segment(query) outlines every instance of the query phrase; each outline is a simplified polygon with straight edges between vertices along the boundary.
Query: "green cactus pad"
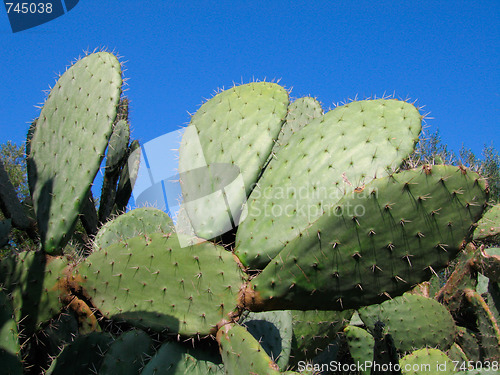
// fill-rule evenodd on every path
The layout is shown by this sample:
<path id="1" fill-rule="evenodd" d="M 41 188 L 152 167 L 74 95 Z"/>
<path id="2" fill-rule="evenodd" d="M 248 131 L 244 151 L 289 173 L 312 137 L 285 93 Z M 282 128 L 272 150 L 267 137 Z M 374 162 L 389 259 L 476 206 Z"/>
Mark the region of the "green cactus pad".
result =
<path id="1" fill-rule="evenodd" d="M 342 331 L 349 321 L 353 313 L 353 310 L 337 311 L 328 311 L 314 310 L 306 311 L 292 310 L 293 336 L 290 364 L 297 365 L 299 361 L 311 360 L 324 350 L 335 338 L 337 333 Z"/>
<path id="2" fill-rule="evenodd" d="M 454 343 L 446 353 L 449 358 L 454 362 L 458 362 L 458 365 L 466 365 L 469 360 L 469 359 L 463 349 L 456 343 Z"/>
<path id="3" fill-rule="evenodd" d="M 447 355 L 438 349 L 420 349 L 404 357 L 400 360 L 401 374 L 404 375 L 427 375 L 431 374 L 450 375 L 455 375 L 455 370 L 454 372 L 455 365 Z"/>
<path id="4" fill-rule="evenodd" d="M 0 260 L 0 282 L 8 292 L 12 294 L 12 298 L 16 320 L 22 321 L 27 333 L 33 333 L 42 324 L 60 312 L 64 305 L 61 299 L 66 293 L 64 286 L 65 275 L 64 270 L 68 265 L 68 261 L 61 257 L 49 257 L 40 252 L 28 251 L 18 254 L 13 254 Z"/>
<path id="5" fill-rule="evenodd" d="M 348 326 L 343 330 L 349 347 L 349 351 L 355 363 L 363 366 L 360 366 L 360 375 L 370 375 L 372 369 L 365 368 L 363 364 L 373 362 L 375 341 L 372 335 L 364 329 L 356 326 Z"/>
<path id="6" fill-rule="evenodd" d="M 140 235 L 150 235 L 153 233 L 159 233 L 167 235 L 173 231 L 174 226 L 171 218 L 164 212 L 152 207 L 144 207 L 135 209 L 117 217 L 103 225 L 97 234 L 94 240 L 93 247 L 94 251 L 105 248 L 115 243 L 121 242 L 130 238 Z"/>
<path id="7" fill-rule="evenodd" d="M 118 168 L 122 160 L 127 152 L 130 135 L 130 127 L 126 120 L 119 120 L 114 126 L 112 134 L 109 140 L 108 150 L 106 157 L 106 170 L 114 170 Z"/>
<path id="8" fill-rule="evenodd" d="M 112 375 L 120 374 L 121 375 L 136 375 L 143 366 L 145 359 L 151 355 L 153 351 L 152 344 L 152 340 L 144 331 L 136 330 L 131 330 L 119 336 L 110 346 L 104 357 L 101 365 L 99 369 L 99 374 L 103 375 L 107 374 Z"/>
<path id="9" fill-rule="evenodd" d="M 462 348 L 465 354 L 469 360 L 476 361 L 480 361 L 481 358 L 480 347 L 477 339 L 475 333 L 465 327 L 457 326 L 457 336 L 456 341 L 458 345 Z"/>
<path id="10" fill-rule="evenodd" d="M 140 373 L 142 375 L 207 375 L 209 374 L 220 375 L 224 374 L 224 372 L 220 357 L 214 357 L 207 353 L 201 350 L 188 349 L 179 343 L 173 342 L 165 342 L 147 363 Z"/>
<path id="11" fill-rule="evenodd" d="M 259 342 L 242 326 L 231 324 L 226 324 L 220 328 L 217 334 L 217 340 L 219 344 L 220 350 L 224 365 L 226 375 L 239 374 L 259 374 L 276 375 L 280 374 L 279 368 L 266 353 Z"/>
<path id="12" fill-rule="evenodd" d="M 361 191 L 346 195 L 332 211 L 326 213 L 287 245 L 259 275 L 253 279 L 244 294 L 245 305 L 254 312 L 263 309 L 344 309 L 379 303 L 389 298 L 400 295 L 417 284 L 430 278 L 434 272 L 446 266 L 456 255 L 464 240 L 470 233 L 471 225 L 480 217 L 486 200 L 485 185 L 477 174 L 455 167 L 437 166 L 425 168 L 406 171 L 373 181 Z"/>
<path id="13" fill-rule="evenodd" d="M 376 325 L 382 323 L 384 326 L 384 332 L 391 335 L 398 350 L 406 352 L 427 347 L 432 347 L 443 350 L 448 350 L 453 343 L 456 335 L 456 327 L 453 318 L 446 308 L 435 300 L 418 295 L 406 294 L 405 295 L 386 301 L 381 304 L 364 307 L 359 310 L 360 317 L 371 332 L 373 333 Z"/>
<path id="14" fill-rule="evenodd" d="M 320 103 L 315 98 L 309 97 L 303 97 L 296 100 L 289 105 L 287 115 L 284 123 L 281 129 L 272 152 L 274 154 L 288 143 L 293 134 L 299 131 L 313 120 L 323 115 L 323 110 Z"/>
<path id="15" fill-rule="evenodd" d="M 464 292 L 466 298 L 472 307 L 476 316 L 477 321 L 476 322 L 480 334 L 478 335 L 481 348 L 484 356 L 483 359 L 489 361 L 500 361 L 500 331 L 498 323 L 484 299 L 475 291 L 471 289 L 465 289 Z"/>
<path id="16" fill-rule="evenodd" d="M 371 100 L 353 102 L 337 108 L 314 120 L 294 134 L 269 164 L 249 198 L 247 216 L 238 229 L 236 243 L 236 253 L 244 265 L 262 269 L 285 245 L 307 229 L 327 211 L 331 210 L 343 195 L 362 188 L 367 183 L 376 177 L 382 177 L 399 166 L 412 151 L 421 128 L 421 116 L 414 106 L 406 102 L 394 100 Z"/>
<path id="17" fill-rule="evenodd" d="M 243 275 L 231 253 L 216 245 L 207 242 L 181 249 L 176 234 L 151 233 L 150 235 L 137 236 L 109 246 L 103 250 L 92 253 L 77 269 L 75 280 L 81 284 L 84 291 L 104 316 L 120 321 L 125 321 L 135 326 L 161 331 L 165 330 L 187 336 L 215 334 L 215 327 L 218 322 L 236 310 L 238 301 L 238 293 L 243 283 Z"/>
<path id="18" fill-rule="evenodd" d="M 20 348 L 18 327 L 13 312 L 12 303 L 4 290 L 0 289 L 0 358 L 14 357 L 11 359 L 17 358 L 20 362 Z"/>
<path id="19" fill-rule="evenodd" d="M 291 350 L 293 333 L 292 326 L 292 313 L 287 309 L 282 311 L 275 311 L 256 313 L 250 313 L 243 318 L 239 323 L 244 326 L 261 345 L 266 352 L 282 371 L 286 369 L 288 364 Z"/>
<path id="20" fill-rule="evenodd" d="M 64 346 L 61 352 L 52 362 L 45 375 L 65 375 L 69 374 L 76 375 L 88 375 L 94 373 L 100 366 L 103 359 L 103 355 L 107 350 L 109 346 L 113 341 L 113 337 L 108 333 L 98 332 L 94 332 L 87 335 L 81 335 L 76 337 L 74 341 Z"/>
<path id="21" fill-rule="evenodd" d="M 65 311 L 56 317 L 50 320 L 48 324 L 44 326 L 38 336 L 43 341 L 43 345 L 46 349 L 48 355 L 55 357 L 61 352 L 60 348 L 69 343 L 71 343 L 78 334 L 84 334 L 79 327 L 77 318 L 74 312 L 70 311 Z"/>
<path id="22" fill-rule="evenodd" d="M 14 226 L 20 229 L 27 230 L 30 226 L 30 221 L 24 210 L 22 205 L 18 198 L 14 187 L 11 182 L 3 164 L 2 160 L 0 160 L 0 210 L 6 217 L 11 219 Z M 0 243 L 1 241 L 1 233 L 0 235 Z"/>
<path id="23" fill-rule="evenodd" d="M 500 234 L 500 204 L 497 204 L 488 209 L 482 218 L 478 223 L 478 225 L 474 233 L 474 240 L 488 240 L 494 241 L 499 238 Z"/>
<path id="24" fill-rule="evenodd" d="M 142 154 L 138 151 L 140 147 L 138 140 L 133 140 L 128 148 L 127 157 L 127 162 L 121 170 L 116 193 L 114 212 L 117 213 L 122 213 L 126 208 L 131 196 L 133 185 L 137 177 L 140 164 L 140 154 Z"/>
<path id="25" fill-rule="evenodd" d="M 500 282 L 500 248 L 490 248 L 484 249 L 484 248 L 479 250 L 479 268 L 482 274 L 489 278 L 492 282 Z"/>
<path id="26" fill-rule="evenodd" d="M 99 220 L 104 223 L 108 218 L 112 211 L 115 203 L 117 184 L 120 174 L 121 169 L 125 163 L 127 163 L 126 157 L 128 150 L 128 146 L 130 135 L 130 127 L 126 120 L 120 120 L 114 125 L 112 134 L 110 138 L 106 158 L 106 162 L 104 178 L 101 192 L 99 210 Z"/>
<path id="27" fill-rule="evenodd" d="M 28 177 L 44 250 L 49 253 L 59 253 L 67 242 L 81 210 L 82 204 L 98 171 L 106 149 L 114 121 L 121 92 L 122 81 L 120 63 L 113 54 L 100 52 L 87 56 L 76 63 L 61 76 L 50 93 L 40 113 L 30 144 L 30 153 L 28 157 Z"/>
<path id="28" fill-rule="evenodd" d="M 14 315 L 11 300 L 2 288 L 0 288 L 0 356 L 1 370 L 4 374 L 15 375 L 23 375 L 23 367 L 21 361 L 21 351 L 19 339 L 19 334 L 17 324 Z"/>
<path id="29" fill-rule="evenodd" d="M 190 125 L 185 131 L 179 150 L 179 164 L 184 202 L 193 228 L 198 236 L 209 239 L 223 233 L 231 227 L 230 217 L 239 215 L 246 198 L 255 184 L 270 153 L 287 113 L 288 99 L 288 92 L 276 83 L 256 82 L 231 88 L 218 94 L 201 106 L 192 118 Z M 233 178 L 232 168 L 236 177 L 241 173 L 242 181 L 236 180 L 234 184 L 225 187 L 224 197 L 216 179 Z M 199 171 L 207 166 L 223 165 L 222 176 L 218 173 L 211 177 Z M 199 196 L 207 199 L 198 200 Z M 236 222 L 239 217 L 232 217 Z"/>

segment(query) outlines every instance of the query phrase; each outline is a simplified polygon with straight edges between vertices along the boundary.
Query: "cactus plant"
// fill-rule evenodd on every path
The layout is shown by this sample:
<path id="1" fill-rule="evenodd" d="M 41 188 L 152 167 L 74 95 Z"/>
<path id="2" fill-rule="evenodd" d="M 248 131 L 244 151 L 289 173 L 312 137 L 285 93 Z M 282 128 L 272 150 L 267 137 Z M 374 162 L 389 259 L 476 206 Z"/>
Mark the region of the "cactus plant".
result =
<path id="1" fill-rule="evenodd" d="M 237 309 L 239 290 L 243 283 L 243 275 L 231 254 L 212 243 L 204 243 L 185 249 L 180 247 L 176 234 L 152 233 L 148 235 L 139 235 L 111 245 L 100 251 L 94 252 L 79 265 L 73 278 L 78 287 L 84 288 L 84 292 L 103 315 L 138 326 L 160 331 L 166 330 L 184 335 L 207 335 L 215 332 L 215 327 L 220 320 L 234 313 Z"/>
<path id="2" fill-rule="evenodd" d="M 131 330 L 119 336 L 109 347 L 102 361 L 99 371 L 100 374 L 128 374 L 132 375 L 137 374 L 139 370 L 143 367 L 143 363 L 146 357 L 152 355 L 152 339 L 144 331 L 136 330 Z"/>
<path id="3" fill-rule="evenodd" d="M 478 223 L 478 225 L 474 233 L 474 240 L 488 240 L 493 241 L 498 240 L 500 233 L 500 204 L 496 204 L 487 210 L 487 211 L 483 217 Z"/>
<path id="4" fill-rule="evenodd" d="M 450 375 L 455 374 L 453 362 L 442 351 L 435 349 L 420 349 L 404 357 L 400 361 L 400 365 L 402 369 L 402 375 L 420 375 L 432 373 L 438 373 L 446 375 Z"/>
<path id="5" fill-rule="evenodd" d="M 411 170 L 374 180 L 366 186 L 362 192 L 345 195 L 331 213 L 327 212 L 286 246 L 258 276 L 252 280 L 245 292 L 245 302 L 253 308 L 293 308 L 299 305 L 301 309 L 343 309 L 376 303 L 401 294 L 447 265 L 458 252 L 465 237 L 469 234 L 471 224 L 480 217 L 486 197 L 484 187 L 478 175 L 453 167 L 435 166 L 431 169 Z M 362 215 L 355 211 L 359 206 L 363 209 Z"/>
<path id="6" fill-rule="evenodd" d="M 292 312 L 288 310 L 282 311 L 273 311 L 257 313 L 250 313 L 244 317 L 240 322 L 248 331 L 262 346 L 265 351 L 269 356 L 278 366 L 282 371 L 286 369 L 289 362 L 292 345 L 293 330 L 292 319 Z"/>
<path id="7" fill-rule="evenodd" d="M 97 173 L 110 138 L 120 96 L 122 81 L 120 63 L 114 55 L 104 52 L 98 52 L 78 61 L 61 76 L 50 93 L 43 107 L 30 140 L 30 152 L 28 156 L 28 178 L 44 250 L 51 254 L 60 253 L 68 239 L 68 235 L 74 227 L 84 200 Z"/>
<path id="8" fill-rule="evenodd" d="M 377 324 L 383 324 L 385 332 L 391 335 L 398 350 L 406 352 L 427 347 L 434 347 L 442 350 L 446 350 L 450 348 L 454 342 L 456 333 L 456 326 L 452 316 L 444 306 L 432 299 L 417 295 L 405 294 L 405 295 L 386 301 L 381 304 L 364 307 L 359 310 L 360 316 L 370 331 L 374 332 Z"/>
<path id="9" fill-rule="evenodd" d="M 156 208 L 140 208 L 125 212 L 140 163 L 140 147 L 137 141 L 129 143 L 128 100 L 121 97 L 121 65 L 111 53 L 97 52 L 78 61 L 60 77 L 27 135 L 28 175 L 38 227 L 20 209 L 0 165 L 0 208 L 8 219 L 1 223 L 3 244 L 10 225 L 28 233 L 40 246 L 37 251 L 17 251 L 0 259 L 0 277 L 6 308 L 1 310 L 10 352 L 0 350 L 14 373 L 62 373 L 206 373 L 279 374 L 303 370 L 314 373 L 320 364 L 332 361 L 347 365 L 363 358 L 384 365 L 449 362 L 445 354 L 422 346 L 439 347 L 458 361 L 498 361 L 498 258 L 493 247 L 495 231 L 480 229 L 489 218 L 482 218 L 472 243 L 466 246 L 488 200 L 488 186 L 481 176 L 463 167 L 428 165 L 408 170 L 401 168 L 417 142 L 423 116 L 413 104 L 394 99 L 358 100 L 323 113 L 320 103 L 307 96 L 290 104 L 287 90 L 275 83 L 256 82 L 222 91 L 202 105 L 186 129 L 180 146 L 179 174 L 183 194 L 181 226 Z M 405 295 L 403 304 L 396 297 L 434 276 L 433 285 L 443 280 L 436 274 L 459 255 L 454 272 L 432 301 L 430 296 Z M 99 210 L 89 189 L 106 152 L 107 160 Z M 79 217 L 86 231 L 79 246 L 71 240 Z M 190 226 L 197 236 L 185 247 L 184 238 L 183 225 Z M 423 324 L 442 330 L 437 337 L 419 332 Z M 355 308 L 362 320 L 351 320 Z"/>
<path id="10" fill-rule="evenodd" d="M 217 331 L 217 341 L 219 342 L 221 354 L 224 362 L 226 375 L 238 373 L 242 368 L 244 372 L 259 374 L 267 374 L 271 375 L 280 373 L 279 368 L 270 358 L 257 340 L 242 326 L 230 324 L 225 324 Z"/>
<path id="11" fill-rule="evenodd" d="M 179 152 L 179 171 L 182 175 L 182 184 L 185 206 L 196 234 L 201 237 L 209 239 L 221 234 L 231 228 L 231 222 L 238 222 L 242 206 L 261 173 L 287 112 L 288 102 L 288 92 L 275 83 L 256 82 L 221 92 L 202 106 L 191 119 L 190 129 L 184 133 Z M 241 173 L 243 185 L 230 185 L 223 194 L 219 188 L 209 189 L 212 184 L 218 185 L 217 180 L 228 177 L 228 165 L 220 173 L 214 172 L 215 165 L 220 163 L 234 166 L 236 176 Z M 209 177 L 197 170 L 207 166 L 212 166 L 213 177 Z M 231 130 L 231 137 L 223 136 Z M 207 195 L 212 199 L 198 199 Z M 228 209 L 224 203 L 225 198 L 228 202 Z"/>
<path id="12" fill-rule="evenodd" d="M 324 212 L 332 210 L 342 196 L 360 189 L 375 177 L 381 177 L 399 166 L 412 150 L 421 128 L 421 116 L 415 107 L 408 103 L 395 100 L 373 100 L 353 102 L 339 107 L 312 121 L 291 137 L 288 142 L 275 156 L 266 169 L 248 200 L 248 218 L 240 224 L 237 235 L 236 253 L 246 266 L 262 268 L 276 256 L 286 243 L 291 241 L 322 216 Z"/>

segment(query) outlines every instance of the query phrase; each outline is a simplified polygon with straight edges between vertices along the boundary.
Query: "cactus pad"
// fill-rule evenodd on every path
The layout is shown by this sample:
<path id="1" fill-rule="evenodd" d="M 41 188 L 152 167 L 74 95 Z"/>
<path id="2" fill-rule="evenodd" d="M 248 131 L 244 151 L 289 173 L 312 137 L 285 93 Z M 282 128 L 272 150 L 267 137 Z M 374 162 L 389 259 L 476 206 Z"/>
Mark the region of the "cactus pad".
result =
<path id="1" fill-rule="evenodd" d="M 264 82 L 257 82 L 234 87 L 220 93 L 202 105 L 192 118 L 190 125 L 185 131 L 179 150 L 179 169 L 181 179 L 183 198 L 193 227 L 197 235 L 208 239 L 223 233 L 226 229 L 229 221 L 229 216 L 236 216 L 235 211 L 240 211 L 248 195 L 259 177 L 279 132 L 287 112 L 288 94 L 286 90 L 277 84 Z M 226 177 L 216 173 L 211 177 L 204 173 L 198 173 L 202 167 L 224 164 L 224 169 L 230 174 L 232 165 L 237 177 L 241 172 L 243 183 L 228 187 L 224 198 L 218 186 L 218 179 Z M 217 185 L 212 191 L 206 191 L 212 184 Z M 231 208 L 230 213 L 223 200 L 227 198 L 227 205 Z M 199 201 L 199 197 L 208 197 Z"/>
<path id="2" fill-rule="evenodd" d="M 373 362 L 375 341 L 372 335 L 364 329 L 356 326 L 347 326 L 344 331 L 352 358 L 353 356 L 354 363 L 360 367 L 360 375 L 371 375 L 371 370 L 358 365 L 362 365 Z"/>
<path id="3" fill-rule="evenodd" d="M 22 374 L 21 355 L 20 357 L 21 347 L 20 349 L 19 334 L 17 324 L 13 313 L 12 304 L 4 290 L 0 289 L 0 360 L 2 364 L 2 370 L 10 374 Z"/>
<path id="4" fill-rule="evenodd" d="M 28 177 L 44 250 L 49 253 L 59 253 L 68 240 L 70 233 L 76 222 L 84 200 L 96 175 L 105 152 L 112 129 L 121 92 L 122 79 L 120 63 L 111 53 L 100 52 L 87 56 L 76 63 L 61 76 L 47 98 L 36 124 L 30 143 L 30 153 L 28 157 Z"/>
<path id="5" fill-rule="evenodd" d="M 425 375 L 430 374 L 453 375 L 455 374 L 454 368 L 455 368 L 454 364 L 446 354 L 437 349 L 420 349 L 404 357 L 400 360 L 401 374 L 404 375 Z"/>
<path id="6" fill-rule="evenodd" d="M 259 374 L 276 375 L 280 374 L 279 368 L 270 358 L 257 340 L 242 326 L 230 324 L 226 324 L 217 331 L 217 340 L 219 343 L 220 351 L 223 361 L 226 375 L 242 373 L 249 374 Z"/>
<path id="7" fill-rule="evenodd" d="M 256 313 L 250 313 L 242 319 L 239 323 L 244 326 L 261 345 L 266 352 L 282 371 L 286 369 L 288 364 L 291 350 L 293 333 L 292 330 L 292 313 L 287 309 L 282 311 L 275 311 Z"/>
<path id="8" fill-rule="evenodd" d="M 46 375 L 65 375 L 69 374 L 78 375 L 86 375 L 96 371 L 101 365 L 103 358 L 103 353 L 105 353 L 112 342 L 113 338 L 110 333 L 94 332 L 87 335 L 81 335 L 76 337 L 74 341 L 64 346 L 61 352 L 53 361 L 49 369 L 47 370 Z"/>
<path id="9" fill-rule="evenodd" d="M 167 235 L 173 231 L 174 226 L 170 217 L 164 212 L 152 207 L 146 207 L 144 208 L 138 208 L 119 216 L 103 225 L 95 237 L 93 245 L 94 250 L 104 249 L 114 243 L 121 242 L 127 239 L 141 235 L 150 235 L 153 233 L 161 233 Z"/>
<path id="10" fill-rule="evenodd" d="M 296 365 L 300 361 L 309 360 L 314 358 L 328 346 L 335 338 L 338 332 L 341 332 L 347 324 L 353 313 L 353 310 L 337 311 L 330 311 L 312 310 L 306 311 L 292 310 L 293 336 L 291 356 L 291 363 Z"/>
<path id="11" fill-rule="evenodd" d="M 323 115 L 323 111 L 320 103 L 315 99 L 311 97 L 304 97 L 296 100 L 289 105 L 285 122 L 281 128 L 278 138 L 272 152 L 275 153 L 281 148 L 288 143 L 292 135 L 299 131 L 313 120 Z"/>
<path id="12" fill-rule="evenodd" d="M 220 357 L 214 358 L 203 351 L 199 350 L 187 349 L 181 344 L 174 342 L 165 342 L 147 363 L 140 373 L 142 375 L 183 375 L 187 374 L 200 375 L 207 375 L 211 374 L 220 375 L 224 374 L 223 368 L 220 362 Z"/>
<path id="13" fill-rule="evenodd" d="M 472 225 L 481 215 L 486 199 L 485 186 L 477 174 L 454 167 L 436 166 L 431 169 L 427 166 L 421 169 L 406 171 L 373 181 L 360 192 L 354 192 L 342 199 L 332 212 L 326 213 L 287 245 L 259 275 L 252 280 L 243 297 L 247 306 L 252 310 L 297 308 L 304 309 L 342 309 L 378 303 L 386 299 L 400 295 L 418 283 L 429 279 L 433 273 L 444 267 L 455 257 Z"/>
<path id="14" fill-rule="evenodd" d="M 447 351 L 453 343 L 456 335 L 456 327 L 453 318 L 446 308 L 435 300 L 418 295 L 405 294 L 405 295 L 386 301 L 381 304 L 368 306 L 360 309 L 359 312 L 361 318 L 370 331 L 374 333 L 376 325 L 382 323 L 384 327 L 384 332 L 391 335 L 398 350 L 405 352 L 428 347 L 432 347 Z"/>
<path id="15" fill-rule="evenodd" d="M 60 312 L 64 305 L 61 299 L 66 293 L 64 286 L 65 275 L 64 270 L 68 264 L 67 259 L 60 257 L 50 257 L 40 252 L 28 251 L 18 254 L 12 254 L 0 260 L 0 282 L 11 295 L 17 322 L 23 320 L 23 324 L 28 333 L 32 333 L 42 324 Z"/>
<path id="16" fill-rule="evenodd" d="M 112 375 L 120 374 L 121 375 L 135 375 L 139 373 L 139 369 L 143 367 L 143 362 L 147 356 L 152 355 L 152 340 L 144 331 L 136 330 L 131 330 L 119 336 L 110 346 L 104 357 L 98 373 L 101 375 L 107 374 Z"/>
<path id="17" fill-rule="evenodd" d="M 238 229 L 236 243 L 236 253 L 244 265 L 256 268 L 262 268 L 279 253 L 283 246 L 294 239 L 327 211 L 332 209 L 343 195 L 362 188 L 367 183 L 377 177 L 382 177 L 399 166 L 413 149 L 421 128 L 421 116 L 414 106 L 406 102 L 394 100 L 368 100 L 354 102 L 341 106 L 314 120 L 290 137 L 288 143 L 281 148 L 270 162 L 248 200 L 248 211 L 247 216 Z"/>
<path id="18" fill-rule="evenodd" d="M 215 333 L 215 327 L 218 322 L 236 309 L 238 292 L 243 282 L 243 276 L 232 254 L 211 243 L 205 243 L 185 248 L 180 247 L 176 234 L 153 233 L 146 236 L 137 236 L 109 246 L 103 250 L 94 252 L 78 267 L 75 278 L 82 286 L 85 292 L 91 299 L 93 304 L 105 316 L 118 321 L 122 320 L 139 327 L 150 328 L 157 331 L 165 330 L 187 336 Z"/>
<path id="19" fill-rule="evenodd" d="M 494 241 L 499 238 L 500 234 L 500 204 L 496 204 L 498 205 L 493 206 L 488 210 L 486 212 L 479 222 L 477 227 L 474 233 L 474 240 L 489 240 Z"/>

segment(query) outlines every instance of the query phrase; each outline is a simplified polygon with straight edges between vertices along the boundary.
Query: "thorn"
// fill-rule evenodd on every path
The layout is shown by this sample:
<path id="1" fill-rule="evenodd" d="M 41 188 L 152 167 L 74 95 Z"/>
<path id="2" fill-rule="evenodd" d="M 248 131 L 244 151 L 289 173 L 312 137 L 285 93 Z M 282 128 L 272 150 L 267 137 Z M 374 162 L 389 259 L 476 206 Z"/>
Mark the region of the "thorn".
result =
<path id="1" fill-rule="evenodd" d="M 397 275 L 393 276 L 393 277 L 396 281 L 400 281 L 406 283 L 407 283 L 406 281 Z"/>
<path id="2" fill-rule="evenodd" d="M 439 276 L 431 266 L 428 266 L 428 267 L 431 271 L 436 277 L 440 277 Z"/>
<path id="3" fill-rule="evenodd" d="M 410 257 L 414 256 L 412 255 L 406 254 L 408 255 L 403 256 L 403 259 L 406 259 L 408 262 L 410 266 L 411 268 L 412 266 L 411 262 Z"/>

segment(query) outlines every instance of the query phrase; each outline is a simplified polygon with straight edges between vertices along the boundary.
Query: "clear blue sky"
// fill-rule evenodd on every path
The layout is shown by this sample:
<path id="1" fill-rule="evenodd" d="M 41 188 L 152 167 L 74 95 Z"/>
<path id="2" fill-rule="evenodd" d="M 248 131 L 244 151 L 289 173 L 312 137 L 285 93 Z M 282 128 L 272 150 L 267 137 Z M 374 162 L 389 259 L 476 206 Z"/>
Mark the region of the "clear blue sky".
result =
<path id="1" fill-rule="evenodd" d="M 43 90 L 54 84 L 56 75 L 84 50 L 105 47 L 120 54 L 126 62 L 125 76 L 129 78 L 128 95 L 132 101 L 131 116 L 133 136 L 144 143 L 186 124 L 191 113 L 218 88 L 231 86 L 233 82 L 277 79 L 297 97 L 310 94 L 317 97 L 326 107 L 346 99 L 395 92 L 397 97 L 416 99 L 434 119 L 428 121 L 431 131 L 439 128 L 443 141 L 456 151 L 464 144 L 478 154 L 485 144 L 500 148 L 499 126 L 500 82 L 499 76 L 500 6 L 499 1 L 279 1 L 108 1 L 80 0 L 79 4 L 64 16 L 32 29 L 12 34 L 5 9 L 0 7 L 0 33 L 2 44 L 0 71 L 0 142 L 11 140 L 19 144 L 24 140 L 29 121 L 37 116 L 38 110 L 33 106 L 45 100 Z"/>

